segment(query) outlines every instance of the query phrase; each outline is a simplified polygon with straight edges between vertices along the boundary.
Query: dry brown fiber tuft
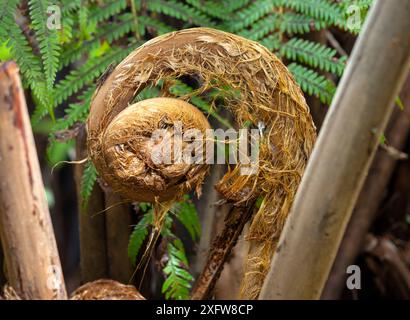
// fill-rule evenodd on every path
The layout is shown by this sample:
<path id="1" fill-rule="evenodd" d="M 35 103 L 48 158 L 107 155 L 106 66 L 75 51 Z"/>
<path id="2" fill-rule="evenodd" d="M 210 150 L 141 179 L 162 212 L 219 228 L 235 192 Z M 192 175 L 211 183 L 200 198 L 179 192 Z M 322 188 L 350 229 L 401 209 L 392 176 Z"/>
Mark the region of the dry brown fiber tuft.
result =
<path id="1" fill-rule="evenodd" d="M 227 97 L 223 104 L 233 115 L 238 129 L 250 122 L 256 127 L 260 121 L 264 123 L 266 128 L 260 140 L 259 153 L 259 169 L 256 175 L 240 175 L 238 165 L 228 171 L 216 186 L 225 199 L 237 205 L 245 203 L 251 205 L 259 198 L 263 198 L 261 206 L 253 216 L 247 237 L 250 244 L 241 291 L 241 298 L 257 299 L 286 218 L 288 214 L 316 137 L 316 131 L 302 92 L 285 66 L 277 57 L 260 44 L 235 35 L 207 28 L 195 28 L 171 33 L 153 39 L 137 49 L 118 65 L 96 92 L 93 98 L 88 123 L 88 148 L 90 156 L 102 178 L 108 182 L 114 190 L 125 195 L 130 200 L 137 200 L 130 191 L 132 185 L 114 175 L 104 141 L 107 129 L 119 114 L 128 107 L 133 98 L 146 87 L 157 84 L 159 80 L 175 79 L 188 75 L 201 79 L 201 86 L 191 94 L 180 98 L 186 101 L 193 95 L 199 95 L 216 86 L 226 86 L 240 92 L 240 97 Z M 190 187 L 201 183 L 207 168 L 203 167 L 198 173 L 201 177 L 192 183 L 190 178 L 178 185 L 179 190 L 173 194 L 176 200 Z M 162 90 L 161 95 L 169 96 L 166 90 Z M 169 112 L 179 113 L 179 109 L 175 108 Z"/>
<path id="2" fill-rule="evenodd" d="M 137 290 L 134 286 L 130 285 L 125 285 L 116 281 L 108 279 L 102 279 L 90 282 L 89 282 L 81 286 L 74 291 L 71 296 L 69 300 L 146 300 Z"/>

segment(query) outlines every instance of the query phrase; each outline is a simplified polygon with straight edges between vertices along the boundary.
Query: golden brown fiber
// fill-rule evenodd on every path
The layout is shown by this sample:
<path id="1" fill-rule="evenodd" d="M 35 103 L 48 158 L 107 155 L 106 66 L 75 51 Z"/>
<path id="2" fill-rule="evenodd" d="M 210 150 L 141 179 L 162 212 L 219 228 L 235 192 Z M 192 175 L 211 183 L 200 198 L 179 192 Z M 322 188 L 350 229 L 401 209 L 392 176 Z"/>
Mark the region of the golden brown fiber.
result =
<path id="1" fill-rule="evenodd" d="M 138 292 L 134 286 L 130 285 L 125 285 L 113 280 L 105 279 L 101 279 L 91 282 L 89 282 L 76 289 L 71 295 L 70 300 L 145 300 L 145 298 Z"/>
<path id="2" fill-rule="evenodd" d="M 169 87 L 169 82 L 184 76 L 190 76 L 199 79 L 200 87 L 192 93 L 180 98 L 186 101 L 195 95 L 200 95 L 215 87 L 228 87 L 239 93 L 225 98 L 224 105 L 233 115 L 238 129 L 250 123 L 254 128 L 263 123 L 264 128 L 261 132 L 259 151 L 259 169 L 255 175 L 240 175 L 240 165 L 231 168 L 216 186 L 226 200 L 236 204 L 251 203 L 260 198 L 264 199 L 253 217 L 247 238 L 250 242 L 250 250 L 247 259 L 242 287 L 242 298 L 256 299 L 258 296 L 285 220 L 293 200 L 316 136 L 314 126 L 302 92 L 287 69 L 278 58 L 258 43 L 228 33 L 206 28 L 196 28 L 167 34 L 149 41 L 132 53 L 116 67 L 93 96 L 88 124 L 88 147 L 91 158 L 100 174 L 108 181 L 112 173 L 112 158 L 108 156 L 106 148 L 114 146 L 104 141 L 111 123 L 127 108 L 132 100 L 143 88 L 157 84 L 160 80 L 165 82 L 164 88 Z M 198 171 L 199 177 L 193 185 L 201 184 L 206 168 Z M 113 187 L 121 191 L 121 183 L 114 182 Z M 168 90 L 162 90 L 161 95 L 169 96 Z M 135 195 L 127 193 L 126 197 L 131 198 Z M 129 178 L 125 173 L 125 180 L 126 185 Z M 185 180 L 189 181 L 194 175 Z"/>
<path id="3" fill-rule="evenodd" d="M 170 151 L 174 149 L 173 138 L 176 124 L 180 123 L 185 133 L 190 129 L 196 129 L 205 134 L 205 130 L 210 128 L 208 121 L 200 111 L 185 101 L 169 98 L 154 98 L 141 101 L 128 107 L 121 112 L 108 124 L 101 138 L 102 148 L 102 156 L 108 170 L 99 170 L 103 179 L 117 192 L 128 199 L 136 201 L 145 201 L 150 202 L 171 200 L 185 193 L 194 186 L 201 185 L 207 169 L 207 164 L 190 164 L 183 160 L 170 157 L 170 163 L 165 163 L 160 158 L 156 160 L 151 151 L 162 144 L 169 144 Z M 159 135 L 156 140 L 152 139 L 152 133 L 158 130 L 164 130 L 165 134 Z"/>

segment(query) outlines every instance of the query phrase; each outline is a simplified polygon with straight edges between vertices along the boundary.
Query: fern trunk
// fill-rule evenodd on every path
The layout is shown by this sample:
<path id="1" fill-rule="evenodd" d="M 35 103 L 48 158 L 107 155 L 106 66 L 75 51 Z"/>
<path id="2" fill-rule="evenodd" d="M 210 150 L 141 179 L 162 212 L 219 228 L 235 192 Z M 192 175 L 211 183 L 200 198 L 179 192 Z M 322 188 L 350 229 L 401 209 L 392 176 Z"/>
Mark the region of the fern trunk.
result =
<path id="1" fill-rule="evenodd" d="M 368 230 L 376 218 L 377 211 L 383 201 L 396 165 L 398 161 L 397 155 L 392 154 L 385 149 L 379 149 L 371 168 L 352 215 L 332 269 L 322 295 L 322 299 L 338 299 L 341 295 L 345 284 L 346 270 L 349 265 L 353 264 L 363 247 Z M 406 107 L 403 111 L 395 106 L 391 106 L 395 109 L 388 126 L 385 135 L 390 147 L 400 150 L 404 148 L 410 132 L 410 108 Z M 408 77 L 402 91 L 401 98 L 405 106 L 410 106 L 410 77 Z"/>
<path id="2" fill-rule="evenodd" d="M 269 272 L 261 293 L 260 299 L 319 299 L 347 224 L 379 142 L 380 136 L 384 130 L 392 110 L 391 106 L 394 101 L 407 74 L 410 61 L 410 38 L 407 33 L 410 28 L 410 3 L 399 0 L 382 1 L 378 0 L 371 10 L 363 32 L 359 38 L 352 55 L 350 63 L 343 77 L 332 105 L 326 118 L 316 145 L 300 186 L 290 215 L 287 221 Z"/>
<path id="3" fill-rule="evenodd" d="M 8 282 L 22 299 L 66 299 L 67 295 L 51 219 L 49 211 L 33 136 L 31 129 L 27 108 L 17 66 L 14 62 L 8 62 L 0 65 L 0 184 L 0 236 L 5 257 L 6 272 Z"/>
<path id="4" fill-rule="evenodd" d="M 78 165 L 75 169 L 75 176 L 77 188 L 79 219 L 80 247 L 80 257 L 81 279 L 83 283 L 92 281 L 108 277 L 108 265 L 106 243 L 105 216 L 103 212 L 104 208 L 104 194 L 99 185 L 95 184 L 89 197 L 86 205 L 84 208 L 81 187 L 81 183 L 84 169 L 84 165 Z M 85 129 L 77 137 L 77 143 L 76 147 L 77 159 L 80 160 L 86 157 L 85 140 Z"/>

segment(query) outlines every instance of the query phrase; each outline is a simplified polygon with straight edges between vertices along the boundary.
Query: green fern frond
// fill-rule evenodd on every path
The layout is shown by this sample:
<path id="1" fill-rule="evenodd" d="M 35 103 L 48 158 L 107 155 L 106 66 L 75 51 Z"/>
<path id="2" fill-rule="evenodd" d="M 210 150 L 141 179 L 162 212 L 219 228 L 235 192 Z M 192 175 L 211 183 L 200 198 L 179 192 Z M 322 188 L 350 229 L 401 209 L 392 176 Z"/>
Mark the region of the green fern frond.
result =
<path id="1" fill-rule="evenodd" d="M 155 29 L 158 35 L 160 35 L 174 31 L 175 31 L 175 29 L 159 20 L 152 18 L 148 16 L 140 16 L 139 18 L 138 16 L 138 21 L 142 26 L 146 27 L 150 27 Z"/>
<path id="2" fill-rule="evenodd" d="M 70 43 L 73 37 L 74 17 L 74 13 L 69 11 L 64 11 L 62 12 L 61 23 L 61 28 L 62 29 L 58 30 L 59 40 L 60 44 L 62 45 L 66 43 Z M 64 52 L 64 48 L 62 46 L 61 50 L 62 54 Z"/>
<path id="3" fill-rule="evenodd" d="M 248 6 L 242 9 L 235 13 L 235 19 L 233 23 L 229 23 L 224 26 L 228 31 L 232 32 L 236 32 L 240 30 L 250 26 L 257 21 L 269 13 L 272 12 L 275 7 L 274 1 L 270 0 L 261 0 L 253 2 Z"/>
<path id="4" fill-rule="evenodd" d="M 55 80 L 56 75 L 58 68 L 60 51 L 61 47 L 59 41 L 58 34 L 56 29 L 49 29 L 47 21 L 48 17 L 47 13 L 48 7 L 52 5 L 51 1 L 47 0 L 29 0 L 29 8 L 32 25 L 35 32 L 41 54 L 46 81 L 48 89 L 51 89 Z"/>
<path id="5" fill-rule="evenodd" d="M 165 216 L 163 225 L 161 231 L 161 236 L 165 238 L 175 237 L 175 236 L 172 229 L 174 224 L 174 221 L 172 215 L 171 216 L 170 212 L 167 212 Z"/>
<path id="6" fill-rule="evenodd" d="M 194 204 L 189 200 L 189 196 L 185 195 L 183 201 L 176 203 L 173 207 L 172 211 L 181 223 L 188 231 L 193 241 L 197 241 L 200 237 L 201 231 L 201 227 L 198 215 Z"/>
<path id="7" fill-rule="evenodd" d="M 77 14 L 78 28 L 76 36 L 81 40 L 88 39 L 90 39 L 95 31 L 97 23 L 89 18 L 89 8 L 86 6 L 81 6 L 78 11 Z"/>
<path id="8" fill-rule="evenodd" d="M 272 13 L 253 24 L 250 30 L 246 30 L 239 32 L 239 35 L 241 35 L 249 39 L 254 40 L 259 40 L 261 39 L 275 30 L 279 27 L 280 18 L 278 14 Z"/>
<path id="9" fill-rule="evenodd" d="M 117 17 L 118 22 L 109 24 L 105 26 L 100 27 L 98 32 L 94 35 L 92 39 L 81 41 L 75 44 L 70 44 L 65 47 L 60 60 L 60 69 L 80 59 L 84 55 L 96 49 L 105 41 L 106 41 L 110 44 L 134 30 L 135 26 L 134 20 L 132 14 L 128 13 L 125 13 Z M 145 33 L 145 28 L 147 19 L 141 19 L 139 25 L 139 33 L 142 37 Z"/>
<path id="10" fill-rule="evenodd" d="M 188 299 L 190 290 L 194 278 L 187 271 L 189 267 L 183 244 L 172 232 L 173 220 L 175 216 L 187 229 L 193 239 L 198 239 L 200 234 L 200 227 L 199 222 L 195 208 L 190 202 L 181 202 L 175 204 L 172 209 L 173 215 L 168 212 L 165 217 L 165 221 L 161 230 L 161 236 L 165 239 L 174 239 L 167 244 L 167 249 L 168 261 L 163 271 L 166 277 L 162 287 L 162 293 L 164 293 L 166 299 Z M 138 208 L 143 212 L 143 216 L 134 229 L 130 237 L 128 248 L 128 257 L 134 266 L 136 262 L 136 259 L 149 232 L 149 228 L 153 222 L 153 208 L 151 204 L 147 203 L 140 203 Z M 189 200 L 188 196 L 184 196 L 184 200 Z"/>
<path id="11" fill-rule="evenodd" d="M 81 122 L 85 122 L 88 115 L 92 96 L 95 90 L 96 86 L 92 85 L 81 94 L 78 98 L 79 102 L 69 104 L 69 107 L 65 109 L 65 116 L 58 119 L 53 126 L 51 132 L 56 133 L 59 131 L 68 130 L 76 123 Z M 49 139 L 49 144 L 47 150 L 47 154 L 49 159 L 56 158 L 55 156 L 52 156 L 59 145 L 64 143 L 57 141 L 54 135 L 51 135 Z M 55 161 L 51 161 L 51 163 L 55 164 Z"/>
<path id="12" fill-rule="evenodd" d="M 27 39 L 20 28 L 15 22 L 14 17 L 15 12 L 19 3 L 19 0 L 5 0 L 0 7 L 0 21 L 1 25 L 0 32 L 0 42 L 5 43 L 10 47 L 13 57 L 17 62 L 25 80 L 32 89 L 36 91 L 36 96 L 43 103 L 48 103 L 46 92 L 46 88 L 42 88 L 41 84 L 43 78 L 42 76 L 41 61 L 34 53 Z M 39 87 L 36 89 L 37 82 L 40 82 Z"/>
<path id="13" fill-rule="evenodd" d="M 84 122 L 88 116 L 91 99 L 95 90 L 96 86 L 92 85 L 83 92 L 77 99 L 82 102 L 73 103 L 69 104 L 69 106 L 65 111 L 65 116 L 58 119 L 53 127 L 52 131 L 54 132 L 68 129 L 73 126 L 77 122 Z"/>
<path id="14" fill-rule="evenodd" d="M 61 10 L 63 14 L 65 13 L 74 12 L 79 9 L 82 5 L 83 4 L 83 0 L 60 0 L 61 4 Z"/>
<path id="15" fill-rule="evenodd" d="M 64 47 L 63 48 L 63 52 L 61 56 L 60 61 L 59 69 L 61 69 L 80 59 L 84 54 L 89 52 L 93 50 L 99 46 L 100 44 L 100 39 L 91 39 L 93 40 L 84 41 L 77 44 L 73 44 L 71 43 Z"/>
<path id="16" fill-rule="evenodd" d="M 204 112 L 208 114 L 216 120 L 222 125 L 228 128 L 232 128 L 233 127 L 231 123 L 226 119 L 220 115 L 219 114 L 218 112 L 212 109 L 211 105 L 204 100 L 197 96 L 194 96 L 190 98 L 190 102 Z"/>
<path id="17" fill-rule="evenodd" d="M 193 280 L 193 276 L 187 271 L 189 267 L 188 261 L 186 257 L 185 251 L 182 242 L 178 238 L 173 241 L 168 243 L 167 248 L 168 257 L 169 259 L 166 266 L 163 271 L 166 276 L 166 279 L 163 284 L 162 289 L 162 293 L 164 293 L 166 299 L 172 299 L 181 300 L 189 298 L 189 291 L 192 285 Z"/>
<path id="18" fill-rule="evenodd" d="M 234 11 L 238 10 L 245 7 L 246 6 L 252 1 L 250 0 L 222 0 L 222 4 L 221 5 L 226 11 L 226 12 L 230 13 Z"/>
<path id="19" fill-rule="evenodd" d="M 82 178 L 80 191 L 82 199 L 82 207 L 84 210 L 87 206 L 88 201 L 90 197 L 95 183 L 97 179 L 98 174 L 96 169 L 94 165 L 91 161 L 87 161 L 87 162 L 84 169 Z"/>
<path id="20" fill-rule="evenodd" d="M 90 11 L 88 18 L 91 24 L 100 22 L 106 20 L 112 16 L 114 16 L 118 14 L 124 10 L 127 6 L 127 0 L 113 0 L 101 6 L 96 6 L 91 8 Z"/>
<path id="21" fill-rule="evenodd" d="M 193 92 L 195 90 L 194 89 L 180 80 L 174 79 L 172 80 L 173 84 L 169 87 L 169 92 L 176 97 L 181 97 L 189 94 Z"/>
<path id="22" fill-rule="evenodd" d="M 90 84 L 104 72 L 110 64 L 117 63 L 127 56 L 136 46 L 136 44 L 128 46 L 127 48 L 113 48 L 107 53 L 100 57 L 94 59 L 90 59 L 83 65 L 71 71 L 65 78 L 58 82 L 55 88 L 55 97 L 54 95 L 55 105 L 60 104 L 70 96 L 77 92 L 86 85 Z"/>
<path id="23" fill-rule="evenodd" d="M 336 88 L 334 84 L 323 76 L 319 74 L 312 70 L 302 66 L 295 63 L 291 63 L 293 64 L 288 65 L 288 68 L 294 76 L 296 81 L 298 82 L 301 87 L 303 91 L 307 92 L 309 95 L 313 95 L 319 98 L 323 103 L 330 104 L 334 94 Z"/>
<path id="24" fill-rule="evenodd" d="M 8 39 L 8 31 L 15 26 L 14 14 L 20 1 L 18 0 L 4 0 L 0 5 L 0 42 L 5 43 Z"/>
<path id="25" fill-rule="evenodd" d="M 287 33 L 292 34 L 302 34 L 307 33 L 312 31 L 316 31 L 324 29 L 326 27 L 326 23 L 304 15 L 291 12 L 287 12 L 282 14 L 282 20 L 280 24 L 280 30 Z"/>
<path id="26" fill-rule="evenodd" d="M 275 33 L 266 37 L 259 41 L 260 43 L 271 51 L 274 51 L 279 50 L 282 44 L 281 39 L 281 37 L 279 33 Z"/>
<path id="27" fill-rule="evenodd" d="M 304 15 L 307 15 L 318 20 L 324 21 L 328 23 L 328 24 L 337 25 L 343 20 L 343 12 L 338 4 L 327 0 L 288 0 L 283 2 L 283 6 L 291 9 Z"/>
<path id="28" fill-rule="evenodd" d="M 361 10 L 367 10 L 371 7 L 374 2 L 374 0 L 342 0 L 339 5 L 342 11 L 346 10 L 349 6 L 354 5 L 358 7 L 360 11 Z"/>
<path id="29" fill-rule="evenodd" d="M 148 234 L 149 227 L 152 223 L 153 217 L 153 213 L 152 208 L 147 208 L 143 216 L 136 226 L 131 234 L 129 241 L 128 248 L 127 253 L 128 251 L 128 256 L 132 264 L 135 266 L 137 257 L 140 250 Z"/>
<path id="30" fill-rule="evenodd" d="M 209 103 L 202 98 L 194 95 L 189 98 L 189 102 L 191 103 L 207 114 L 211 116 L 223 125 L 229 128 L 233 126 L 227 120 L 221 116 L 213 109 Z M 174 84 L 169 88 L 169 92 L 176 97 L 182 97 L 190 94 L 195 90 L 188 85 L 179 80 L 173 80 Z"/>
<path id="31" fill-rule="evenodd" d="M 61 0 L 61 23 L 62 27 L 59 31 L 60 38 L 60 42 L 62 45 L 71 41 L 73 37 L 73 34 L 75 30 L 74 26 L 75 20 L 75 16 L 77 11 L 81 6 L 82 0 Z M 60 55 L 60 59 L 66 48 L 62 46 L 61 50 L 62 54 Z"/>
<path id="32" fill-rule="evenodd" d="M 356 18 L 352 15 L 358 15 L 359 13 L 361 21 L 364 21 L 370 8 L 374 1 L 375 0 L 342 0 L 339 5 L 343 13 L 343 18 L 338 26 L 342 29 L 350 32 L 354 34 L 358 34 L 360 32 L 361 26 L 360 20 L 358 25 L 354 24 L 349 26 L 349 21 L 351 17 Z"/>
<path id="33" fill-rule="evenodd" d="M 133 103 L 148 99 L 149 99 L 161 96 L 160 95 L 160 91 L 158 87 L 152 86 L 154 87 L 147 87 L 145 88 L 134 98 Z"/>
<path id="34" fill-rule="evenodd" d="M 223 6 L 222 7 L 220 3 L 213 1 L 191 0 L 186 0 L 187 3 L 194 7 L 198 10 L 202 12 L 206 15 L 213 18 L 217 18 L 223 20 L 229 19 L 228 10 L 227 12 L 226 7 Z"/>
<path id="35" fill-rule="evenodd" d="M 34 100 L 39 107 L 44 110 L 50 111 L 52 103 L 52 99 L 50 93 L 43 75 L 40 58 L 34 54 L 33 50 L 24 34 L 18 25 L 13 23 L 7 27 L 7 31 L 8 39 L 7 44 L 10 48 L 13 57 L 16 61 L 20 69 L 20 71 L 23 77 L 23 84 L 30 87 L 32 91 Z"/>
<path id="36" fill-rule="evenodd" d="M 103 29 L 106 33 L 105 39 L 110 43 L 118 39 L 124 35 L 129 32 L 135 31 L 136 27 L 135 21 L 133 15 L 130 13 L 125 13 L 116 17 L 116 21 L 117 19 L 118 23 L 111 25 L 107 26 Z M 145 37 L 145 28 L 146 26 L 144 22 L 147 20 L 143 19 L 138 21 L 138 33 L 141 37 Z M 112 32 L 111 29 L 115 29 Z"/>
<path id="37" fill-rule="evenodd" d="M 172 0 L 151 0 L 146 3 L 147 9 L 153 12 L 160 13 L 176 18 L 183 21 L 191 23 L 195 25 L 212 27 L 214 24 L 208 17 L 194 8 L 187 5 L 183 3 Z"/>
<path id="38" fill-rule="evenodd" d="M 340 76 L 343 72 L 347 57 L 343 57 L 339 59 L 336 58 L 337 51 L 319 43 L 309 41 L 297 38 L 293 38 L 282 46 L 280 51 L 281 55 L 289 59 L 301 62 L 315 68 L 318 68 L 324 71 L 331 72 Z"/>
<path id="39" fill-rule="evenodd" d="M 356 3 L 356 5 L 358 5 L 361 10 L 367 10 L 373 5 L 374 1 L 375 0 L 358 0 L 354 3 Z"/>

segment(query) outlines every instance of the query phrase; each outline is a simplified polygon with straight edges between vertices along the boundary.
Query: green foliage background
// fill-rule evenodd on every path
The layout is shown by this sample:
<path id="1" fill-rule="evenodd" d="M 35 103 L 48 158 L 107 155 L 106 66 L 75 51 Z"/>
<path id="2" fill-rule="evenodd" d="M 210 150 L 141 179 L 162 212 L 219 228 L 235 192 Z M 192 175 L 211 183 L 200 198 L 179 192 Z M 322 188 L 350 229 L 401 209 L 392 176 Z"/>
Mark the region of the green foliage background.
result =
<path id="1" fill-rule="evenodd" d="M 57 1 L 43 0 L 2 0 L 0 6 L 0 60 L 15 59 L 20 67 L 24 86 L 31 95 L 35 105 L 32 121 L 34 128 L 42 128 L 50 134 L 49 160 L 54 164 L 66 156 L 64 151 L 72 147 L 72 143 L 56 143 L 58 134 L 84 122 L 88 114 L 90 102 L 97 80 L 109 66 L 115 66 L 133 50 L 151 38 L 175 30 L 197 26 L 210 27 L 234 33 L 259 42 L 284 60 L 305 93 L 318 97 L 323 103 L 330 104 L 335 90 L 334 80 L 342 75 L 348 57 L 339 55 L 335 49 L 306 39 L 304 35 L 313 31 L 335 28 L 356 34 L 359 30 L 349 30 L 347 24 L 350 5 L 355 3 L 364 17 L 373 0 L 220 0 L 97 0 L 61 0 Z M 193 240 L 197 240 L 201 231 L 194 206 L 187 200 L 175 205 L 169 214 L 162 235 L 169 240 L 167 244 L 168 261 L 163 270 L 166 279 L 163 285 L 163 292 L 167 298 L 181 299 L 187 298 L 193 277 L 188 272 L 188 264 L 182 242 L 172 233 L 173 219 L 177 220 L 185 226 Z M 145 203 L 139 207 L 144 214 L 130 237 L 129 255 L 134 262 L 148 234 L 153 209 Z M 92 164 L 87 163 L 82 182 L 82 195 L 86 203 L 98 175 Z M 55 4 L 61 11 L 61 29 L 49 29 L 46 24 L 51 13 L 48 9 Z M 225 125 L 229 125 L 200 98 L 196 97 L 193 103 Z M 182 83 L 176 83 L 172 90 L 175 97 L 193 90 Z M 155 90 L 140 95 L 139 99 L 155 96 Z"/>

